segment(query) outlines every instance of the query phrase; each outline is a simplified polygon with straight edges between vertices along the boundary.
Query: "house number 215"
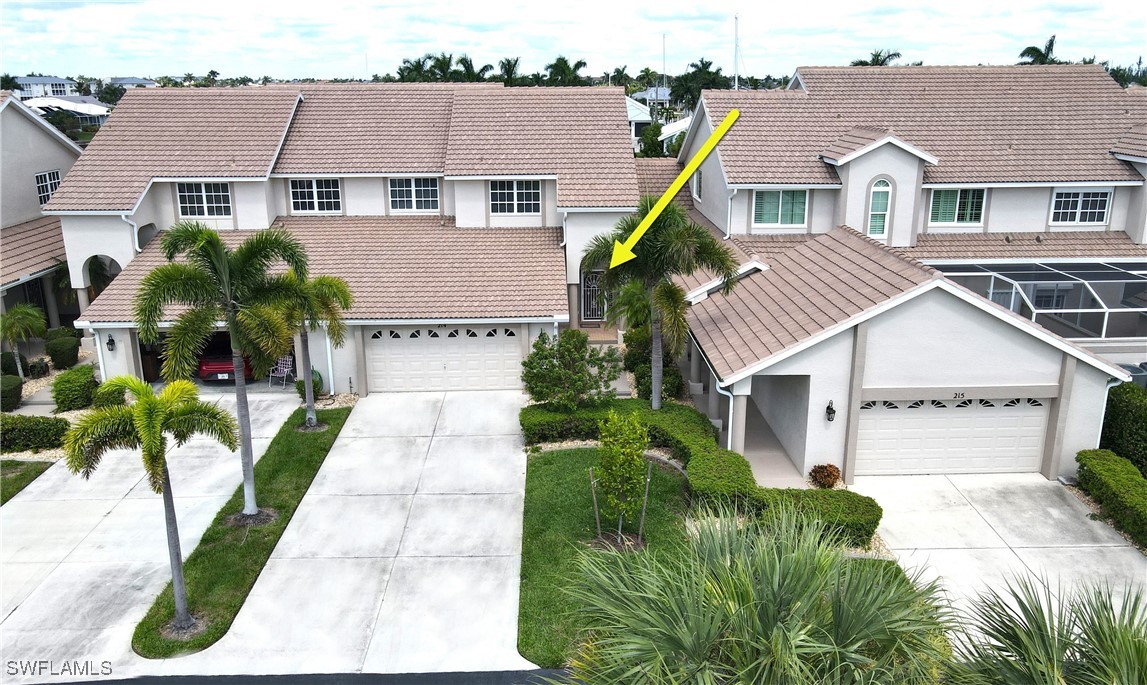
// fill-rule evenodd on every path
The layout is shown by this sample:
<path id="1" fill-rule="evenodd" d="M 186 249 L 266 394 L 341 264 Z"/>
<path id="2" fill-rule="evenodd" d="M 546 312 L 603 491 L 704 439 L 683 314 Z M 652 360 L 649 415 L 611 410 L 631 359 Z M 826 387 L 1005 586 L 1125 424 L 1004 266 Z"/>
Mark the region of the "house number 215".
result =
<path id="1" fill-rule="evenodd" d="M 964 399 L 965 397 L 965 393 L 963 392 L 957 392 L 953 394 L 953 399 Z"/>

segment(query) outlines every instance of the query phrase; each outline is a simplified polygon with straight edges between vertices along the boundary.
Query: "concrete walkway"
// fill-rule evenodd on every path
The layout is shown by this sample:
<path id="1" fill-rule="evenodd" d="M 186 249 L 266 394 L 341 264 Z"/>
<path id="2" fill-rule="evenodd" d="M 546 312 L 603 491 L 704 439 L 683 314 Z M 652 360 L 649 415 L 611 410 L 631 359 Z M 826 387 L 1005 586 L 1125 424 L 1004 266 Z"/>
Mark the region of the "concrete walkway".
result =
<path id="1" fill-rule="evenodd" d="M 533 669 L 516 650 L 522 516 L 526 462 L 517 416 L 526 399 L 518 392 L 440 392 L 369 395 L 358 403 L 226 637 L 200 654 L 167 660 L 160 670 L 170 674 L 403 673 Z"/>
<path id="2" fill-rule="evenodd" d="M 138 452 L 123 450 L 109 453 L 90 481 L 71 474 L 62 462 L 55 464 L 0 509 L 0 573 L 3 579 L 0 600 L 0 649 L 7 660 L 79 661 L 111 662 L 114 677 L 123 677 L 149 665 L 130 650 L 132 632 L 170 578 L 161 495 L 154 494 L 147 484 Z M 242 481 L 238 455 L 209 440 L 197 439 L 170 451 L 169 460 L 184 556 L 189 555 L 214 517 Z M 266 397 L 251 400 L 255 456 L 260 458 L 284 421 L 298 405 L 297 397 Z M 230 396 L 206 395 L 202 398 L 232 409 L 235 403 Z"/>
<path id="3" fill-rule="evenodd" d="M 1038 474 L 1010 474 L 1002 475 L 874 476 L 856 478 L 852 490 L 875 498 L 885 511 L 878 531 L 906 568 L 926 567 L 926 578 L 939 577 L 957 608 L 966 609 L 974 597 L 986 587 L 1002 589 L 1006 578 L 1027 572 L 1046 578 L 1053 588 L 1076 586 L 1084 582 L 1111 582 L 1116 588 L 1131 583 L 1147 590 L 1147 558 L 1103 522 L 1089 519 L 1090 510 L 1063 486 Z"/>

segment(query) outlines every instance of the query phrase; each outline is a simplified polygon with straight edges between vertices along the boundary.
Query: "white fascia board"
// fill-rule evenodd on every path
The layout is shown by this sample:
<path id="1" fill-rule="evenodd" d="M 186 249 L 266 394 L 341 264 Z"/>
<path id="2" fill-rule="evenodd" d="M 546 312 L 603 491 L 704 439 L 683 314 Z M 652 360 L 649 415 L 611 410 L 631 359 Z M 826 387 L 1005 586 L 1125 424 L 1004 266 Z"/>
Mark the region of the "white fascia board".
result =
<path id="1" fill-rule="evenodd" d="M 687 161 L 684 157 L 690 147 L 690 143 L 696 135 L 696 131 L 702 118 L 707 121 L 710 121 L 703 95 L 699 100 L 697 105 L 692 115 L 691 122 L 686 132 L 686 136 L 682 144 L 677 157 L 678 162 L 683 164 Z"/>
<path id="2" fill-rule="evenodd" d="M 741 183 L 739 184 L 728 184 L 729 189 L 746 190 L 772 190 L 801 189 L 841 189 L 843 186 L 839 183 L 832 184 L 790 183 Z"/>
<path id="3" fill-rule="evenodd" d="M 558 180 L 557 174 L 485 174 L 483 175 L 443 175 L 444 180 L 459 180 L 463 181 L 470 180 Z"/>
<path id="4" fill-rule="evenodd" d="M 825 162 L 837 166 L 846 164 L 886 144 L 892 144 L 902 149 L 932 165 L 939 165 L 939 160 L 926 152 L 901 140 L 893 135 L 888 135 L 838 159 L 834 159 L 823 155 L 820 156 Z"/>
<path id="5" fill-rule="evenodd" d="M 269 177 L 277 162 L 296 113 L 298 106 L 304 99 L 302 92 L 299 92 L 281 136 L 266 172 L 266 176 Z"/>
<path id="6" fill-rule="evenodd" d="M 355 172 L 351 173 L 343 172 L 277 172 L 270 174 L 269 178 L 374 178 L 443 178 L 445 174 L 438 172 L 393 172 L 380 171 L 376 172 Z"/>
<path id="7" fill-rule="evenodd" d="M 1046 257 L 1012 258 L 996 258 L 992 257 L 927 259 L 921 258 L 914 258 L 922 263 L 931 266 L 946 266 L 977 265 L 986 263 L 1026 265 L 1052 262 L 1057 263 L 1082 264 L 1080 265 L 1105 263 L 1142 262 L 1144 258 L 1131 256 L 1111 257 Z M 962 275 L 988 275 L 990 272 L 962 272 Z"/>
<path id="8" fill-rule="evenodd" d="M 31 273 L 9 282 L 0 285 L 0 291 L 7 290 L 15 286 L 31 281 L 35 280 L 51 273 L 63 267 L 67 266 L 66 262 L 61 262 L 53 266 Z"/>
<path id="9" fill-rule="evenodd" d="M 1059 182 L 965 182 L 943 183 L 922 183 L 920 188 L 929 189 L 970 188 L 974 189 L 979 188 L 987 189 L 992 188 L 1022 188 L 1045 187 L 1078 187 L 1087 188 L 1121 186 L 1142 186 L 1145 182 L 1141 180 L 1123 180 L 1119 181 L 1081 181 Z"/>
<path id="10" fill-rule="evenodd" d="M 1147 164 L 1147 157 L 1120 153 L 1112 153 L 1115 158 L 1124 161 Z"/>
<path id="11" fill-rule="evenodd" d="M 684 297 L 689 304 L 695 304 L 707 298 L 710 293 L 721 287 L 723 283 L 723 279 L 715 278 L 687 293 Z M 768 270 L 768 266 L 758 260 L 753 259 L 739 266 L 737 270 L 737 281 L 751 273 L 762 272 Z"/>
<path id="12" fill-rule="evenodd" d="M 133 214 L 136 209 L 106 210 L 50 210 L 42 209 L 40 213 L 50 216 L 72 216 L 101 215 L 120 216 Z M 138 201 L 136 206 L 138 207 Z"/>
<path id="13" fill-rule="evenodd" d="M 445 324 L 482 324 L 505 323 L 569 323 L 569 314 L 556 314 L 549 316 L 515 317 L 475 318 L 433 318 L 411 319 L 345 319 L 346 325 L 375 326 L 430 325 Z"/>
<path id="14" fill-rule="evenodd" d="M 632 213 L 637 211 L 638 207 L 571 207 L 557 206 L 557 211 L 562 212 L 595 213 Z"/>
<path id="15" fill-rule="evenodd" d="M 0 113 L 11 103 L 19 111 L 25 116 L 30 119 L 37 125 L 48 133 L 56 140 L 75 153 L 77 157 L 84 151 L 74 142 L 55 127 L 49 123 L 41 116 L 37 114 L 13 96 L 8 96 L 0 106 Z"/>

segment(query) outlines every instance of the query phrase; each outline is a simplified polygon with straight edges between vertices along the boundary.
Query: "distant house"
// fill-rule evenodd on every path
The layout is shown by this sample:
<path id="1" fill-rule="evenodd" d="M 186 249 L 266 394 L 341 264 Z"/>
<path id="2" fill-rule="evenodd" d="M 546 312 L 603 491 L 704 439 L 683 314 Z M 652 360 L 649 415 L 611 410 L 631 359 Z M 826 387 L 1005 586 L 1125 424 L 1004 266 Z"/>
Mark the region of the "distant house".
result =
<path id="1" fill-rule="evenodd" d="M 652 123 L 653 121 L 649 108 L 634 99 L 627 97 L 626 102 L 628 118 L 630 126 L 633 148 L 636 153 L 640 148 L 640 140 L 643 133 Z"/>
<path id="2" fill-rule="evenodd" d="M 643 101 L 647 106 L 651 108 L 655 106 L 669 107 L 670 103 L 670 91 L 669 87 L 659 86 L 650 88 L 632 94 L 632 98 L 639 101 Z"/>
<path id="3" fill-rule="evenodd" d="M 690 115 L 676 121 L 664 124 L 662 127 L 661 133 L 657 139 L 663 143 L 666 150 L 679 135 L 687 132 L 691 125 L 693 117 Z"/>
<path id="4" fill-rule="evenodd" d="M 77 96 L 76 82 L 70 79 L 54 76 L 29 76 L 15 78 L 18 85 L 18 96 L 22 101 L 34 97 L 53 96 Z"/>
<path id="5" fill-rule="evenodd" d="M 52 96 L 31 98 L 23 100 L 24 104 L 40 115 L 45 116 L 58 111 L 64 111 L 77 119 L 81 125 L 91 125 L 102 126 L 113 107 L 92 96 L 75 95 L 56 97 Z"/>
<path id="6" fill-rule="evenodd" d="M 133 77 L 113 77 L 108 80 L 109 85 L 118 86 L 125 88 L 154 88 L 158 87 L 158 83 L 152 79 Z"/>

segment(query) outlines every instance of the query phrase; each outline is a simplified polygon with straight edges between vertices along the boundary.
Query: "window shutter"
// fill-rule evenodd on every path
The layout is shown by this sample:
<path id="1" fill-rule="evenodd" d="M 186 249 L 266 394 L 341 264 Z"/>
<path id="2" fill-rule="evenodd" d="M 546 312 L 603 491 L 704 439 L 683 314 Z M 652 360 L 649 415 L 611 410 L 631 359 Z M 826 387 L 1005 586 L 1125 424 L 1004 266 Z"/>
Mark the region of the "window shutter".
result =
<path id="1" fill-rule="evenodd" d="M 874 214 L 870 216 L 868 232 L 869 235 L 883 235 L 885 231 L 885 223 L 886 215 L 882 214 Z"/>
<path id="2" fill-rule="evenodd" d="M 961 190 L 960 194 L 959 203 L 956 220 L 960 222 L 977 223 L 981 220 L 984 195 L 984 191 L 980 189 Z"/>
<path id="3" fill-rule="evenodd" d="M 956 221 L 956 211 L 958 190 L 934 190 L 930 221 L 932 222 L 952 222 Z"/>
<path id="4" fill-rule="evenodd" d="M 778 191 L 756 191 L 754 201 L 754 223 L 759 224 L 775 224 L 779 223 L 780 215 L 780 201 L 781 193 Z"/>

